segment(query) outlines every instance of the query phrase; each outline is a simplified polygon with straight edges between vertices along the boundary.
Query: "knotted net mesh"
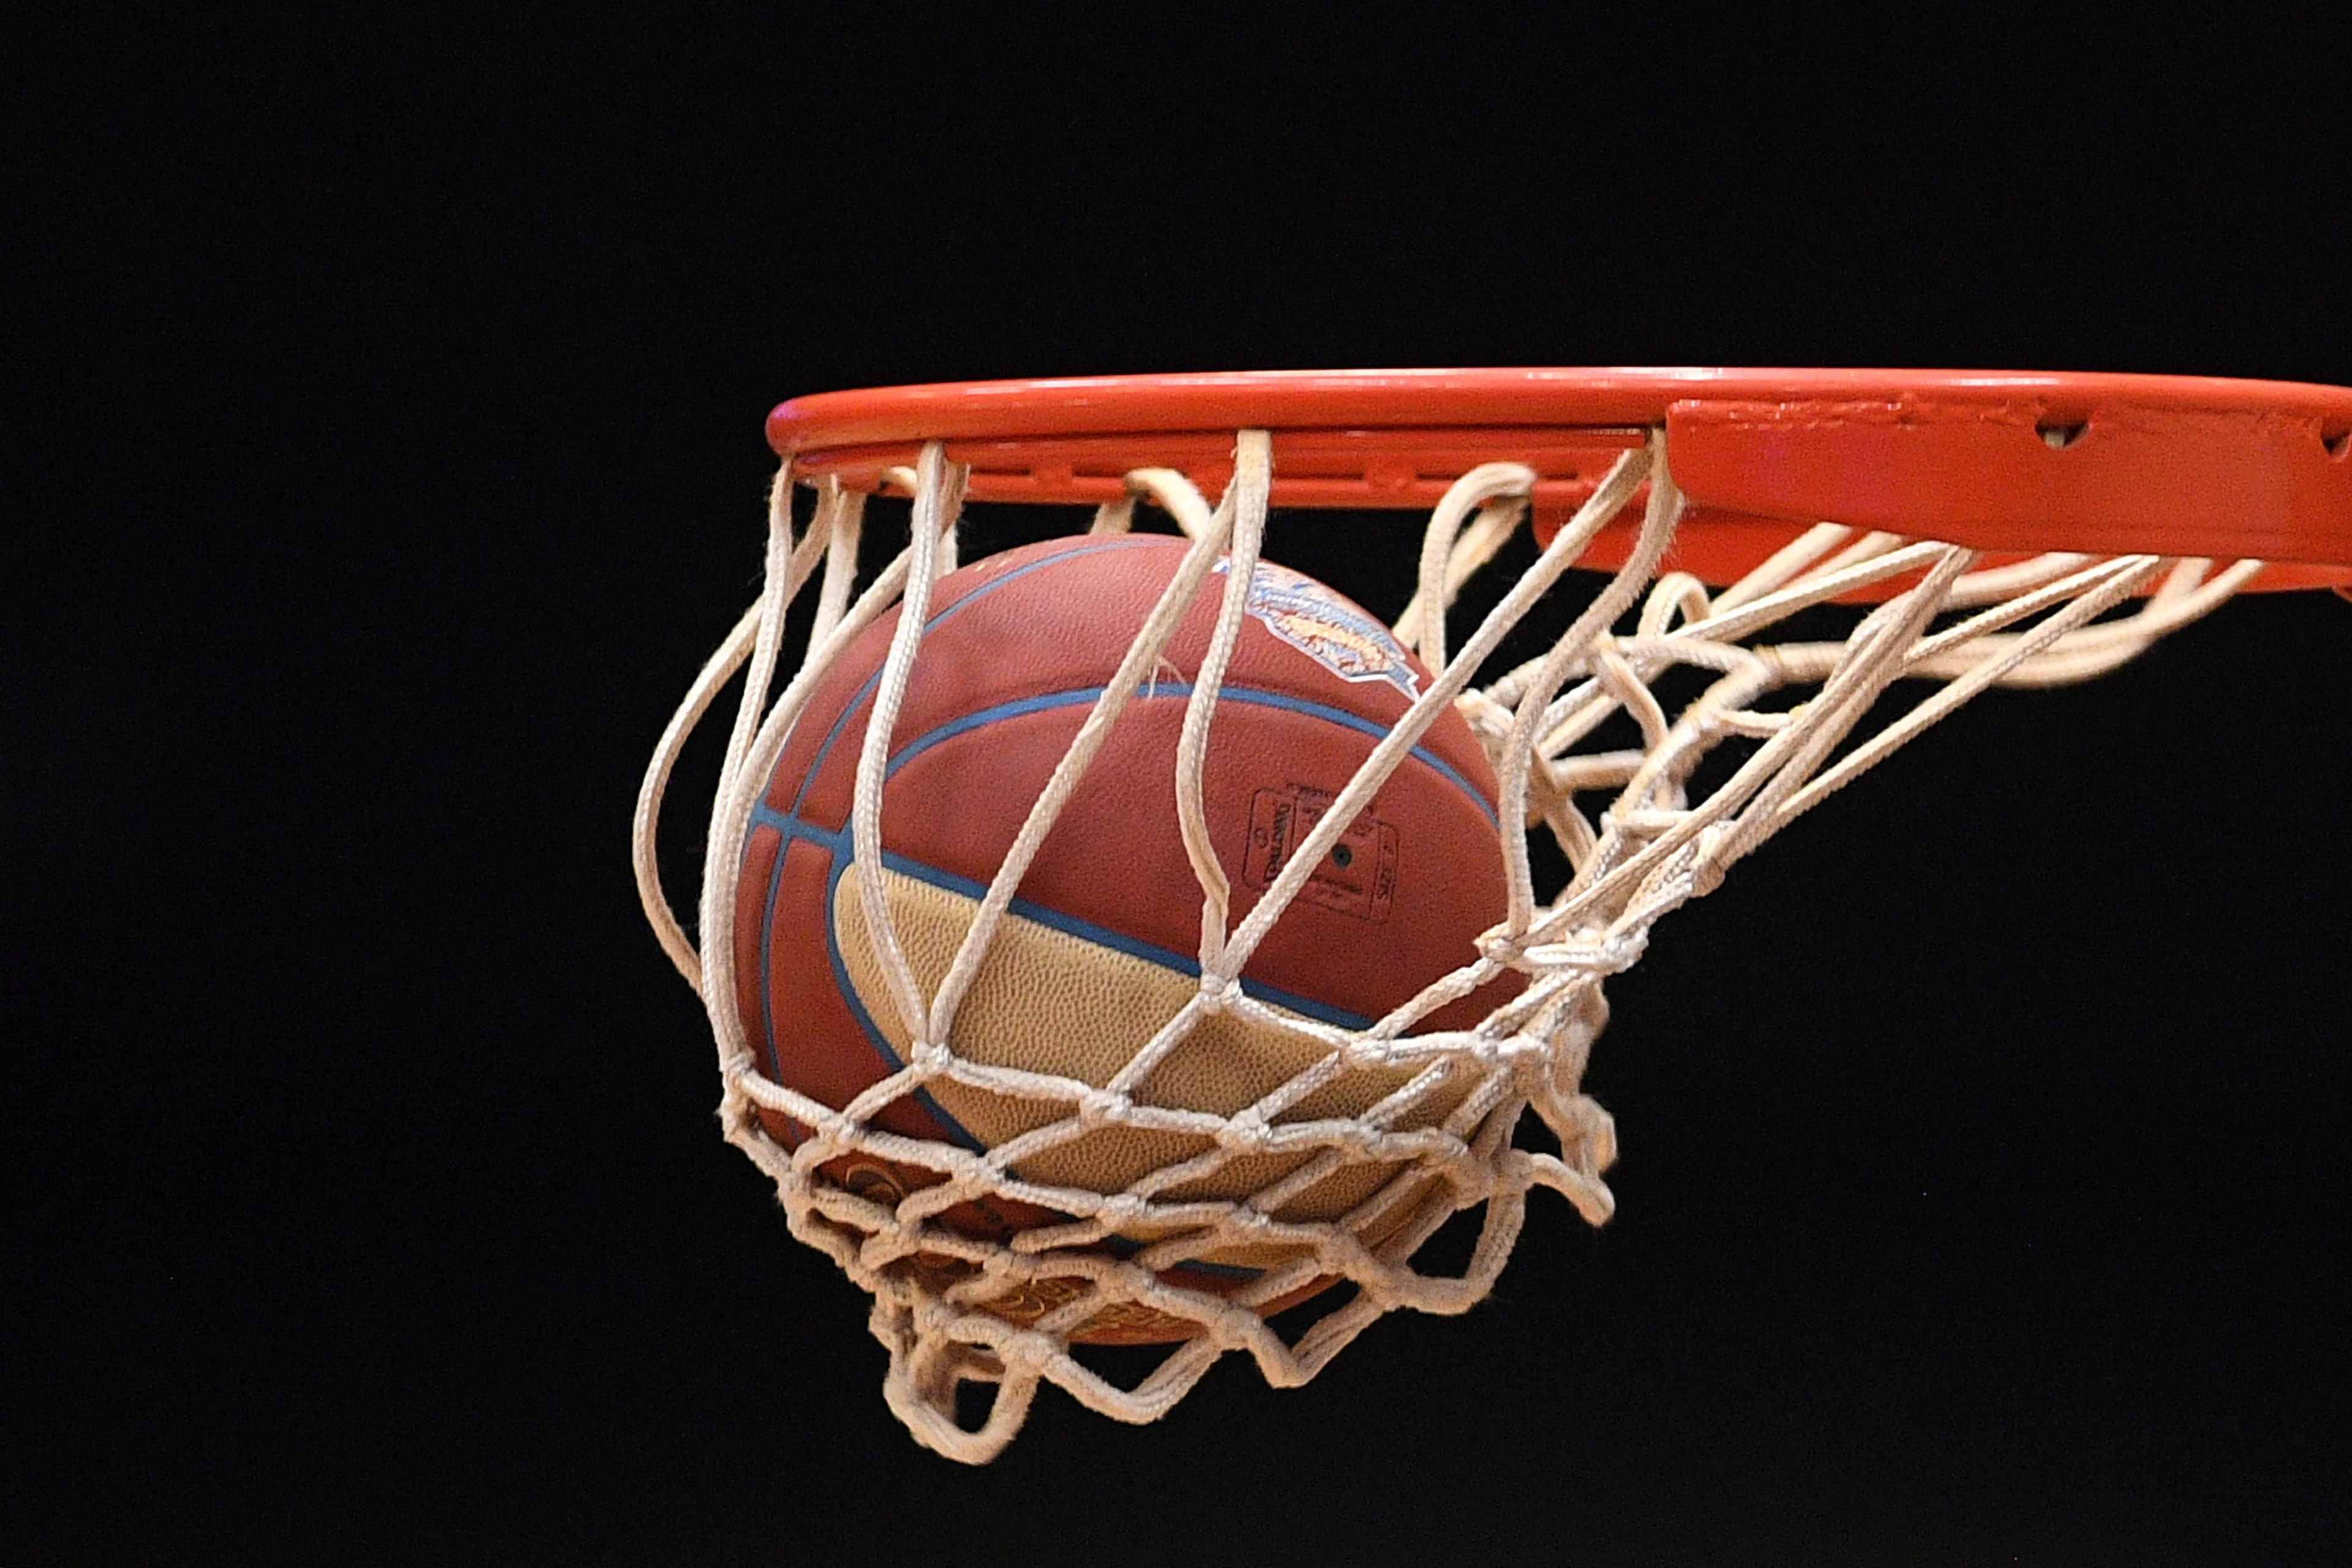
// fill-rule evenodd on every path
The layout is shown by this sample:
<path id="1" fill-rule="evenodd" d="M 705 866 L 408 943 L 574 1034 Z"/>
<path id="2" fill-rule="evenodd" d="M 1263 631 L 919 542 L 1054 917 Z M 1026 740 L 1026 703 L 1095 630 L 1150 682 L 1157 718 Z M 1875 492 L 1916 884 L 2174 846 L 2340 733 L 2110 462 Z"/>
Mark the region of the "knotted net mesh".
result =
<path id="1" fill-rule="evenodd" d="M 1190 542 L 1182 563 L 1034 805 L 935 989 L 919 984 L 877 878 L 861 882 L 862 914 L 910 1047 L 903 1067 L 837 1108 L 765 1077 L 737 1011 L 730 942 L 693 943 L 663 895 L 653 845 L 664 792 L 685 740 L 738 670 L 744 676 L 710 821 L 698 925 L 705 934 L 734 930 L 737 868 L 752 808 L 816 681 L 863 628 L 902 604 L 859 753 L 851 827 L 857 864 L 882 863 L 881 792 L 897 713 L 919 659 L 933 584 L 955 565 L 965 474 L 935 441 L 889 479 L 914 499 L 908 544 L 862 590 L 857 582 L 865 495 L 824 479 L 812 521 L 795 531 L 791 464 L 776 479 L 764 591 L 703 669 L 658 745 L 635 813 L 635 868 L 649 920 L 679 969 L 705 999 L 719 1052 L 725 1134 L 774 1179 L 793 1235 L 822 1250 L 874 1299 L 869 1326 L 888 1352 L 886 1398 L 920 1443 L 966 1463 L 992 1459 L 1018 1430 L 1041 1382 L 1117 1420 L 1156 1420 L 1228 1351 L 1246 1353 L 1273 1385 L 1301 1384 L 1385 1311 L 1463 1312 L 1486 1296 L 1511 1253 L 1530 1190 L 1550 1188 L 1597 1226 L 1612 1215 L 1612 1121 L 1580 1088 L 1589 1052 L 1607 1016 L 1603 982 L 1639 961 L 1653 924 L 1830 794 L 1987 687 L 2065 684 L 2111 669 L 2243 586 L 2262 563 L 2054 553 L 1989 566 L 1963 546 L 1815 525 L 1725 588 L 1662 567 L 1685 514 L 1659 430 L 1630 448 L 1454 646 L 1446 612 L 1529 519 L 1535 468 L 1490 461 L 1460 475 L 1427 518 L 1415 588 L 1394 628 L 1435 678 L 1331 804 L 1238 924 L 1202 807 L 1202 763 L 1266 524 L 1274 458 L 1266 431 L 1240 430 L 1225 489 L 1213 507 L 1180 471 L 1133 468 L 1125 498 L 1096 509 L 1093 532 L 1128 530 L 1139 500 L 1164 510 Z M 1200 984 L 1171 1017 L 1139 1020 L 1126 1065 L 1101 1083 L 973 1060 L 956 1050 L 957 1013 L 1054 819 L 1197 595 L 1221 595 L 1214 636 L 1189 696 L 1175 760 L 1177 813 L 1201 897 Z M 1238 984 L 1253 952 L 1350 823 L 1447 706 L 1464 715 L 1493 761 L 1506 825 L 1507 910 L 1449 974 L 1370 1026 L 1349 1030 L 1265 1005 Z M 1135 1089 L 1201 1023 L 1223 1012 L 1298 1039 L 1311 1066 L 1231 1116 L 1140 1102 Z M 882 1108 L 943 1080 L 1037 1103 L 1043 1125 L 982 1151 L 899 1135 L 875 1124 Z M 1045 1150 L 1116 1128 L 1186 1135 L 1196 1152 L 1109 1192 L 1042 1184 L 1023 1173 Z M 1181 1337 L 1142 1378 L 1122 1386 L 1080 1361 L 1072 1336 L 1132 1320 L 1173 1326 Z M 994 1242 L 962 1233 L 941 1216 L 972 1197 L 1008 1197 L 1067 1217 Z M 1171 1282 L 1168 1269 L 1241 1246 L 1286 1258 L 1223 1296 Z M 1394 1173 L 1338 1218 L 1297 1218 L 1290 1200 L 1350 1164 Z M 851 1191 L 819 1169 L 851 1153 L 937 1174 L 918 1191 Z M 1356 1115 L 1295 1113 L 1320 1087 L 1369 1069 L 1403 1081 Z M 1420 1021 L 1512 970 L 1525 984 L 1473 1028 L 1419 1031 Z M 1449 1218 L 1480 1209 L 1466 1266 L 1423 1273 L 1414 1259 Z M 814 583 L 817 598 L 803 660 L 772 700 L 788 611 Z M 1621 513 L 1640 522 L 1623 564 L 1605 574 L 1571 571 Z M 1339 1302 L 1286 1338 L 1267 1311 L 1325 1280 Z M 1281 1176 L 1244 1194 L 1201 1198 L 1205 1180 L 1270 1154 Z M 1541 614 L 1566 623 L 1534 657 L 1500 658 L 1507 637 Z M 1773 642 L 1793 618 L 1843 605 L 1843 636 Z M 1542 834 L 1566 857 L 1566 884 L 1541 895 L 1528 837 Z M 997 1385 L 977 1426 L 958 1420 L 958 1387 Z M 1870 717 L 1898 681 L 1929 691 L 1892 719 Z M 789 1151 L 763 1128 L 761 1108 L 810 1130 Z M 1530 1115 L 1557 1141 L 1557 1155 L 1514 1141 Z"/>

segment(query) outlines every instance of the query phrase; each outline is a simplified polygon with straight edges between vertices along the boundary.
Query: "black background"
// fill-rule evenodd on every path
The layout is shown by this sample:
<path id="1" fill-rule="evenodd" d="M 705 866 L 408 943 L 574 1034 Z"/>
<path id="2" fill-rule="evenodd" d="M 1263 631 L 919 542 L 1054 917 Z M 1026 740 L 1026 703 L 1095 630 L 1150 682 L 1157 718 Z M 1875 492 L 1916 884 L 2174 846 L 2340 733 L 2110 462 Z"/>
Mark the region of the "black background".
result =
<path id="1" fill-rule="evenodd" d="M 918 1450 L 885 1410 L 861 1297 L 788 1234 L 761 1177 L 718 1137 L 707 1027 L 637 916 L 625 849 L 636 775 L 677 694 L 752 592 L 761 552 L 766 408 L 802 391 L 976 376 L 1381 363 L 1871 363 L 2136 370 L 2352 382 L 2352 264 L 2341 90 L 2317 35 L 2259 59 L 2225 36 L 2122 45 L 2047 17 L 2019 32 L 1676 35 L 1631 23 L 1486 37 L 1330 14 L 1273 24 L 1142 7 L 1106 23 L 890 24 L 699 6 L 618 31 L 593 19 L 184 23 L 87 12 L 18 53 L 19 412 L 9 446 L 6 984 L 0 1004 L 8 1435 L 0 1507 L 17 1560 L 355 1559 L 1182 1561 L 2283 1561 L 2326 1551 L 2347 1470 L 2347 794 L 2342 764 L 2352 608 L 2325 595 L 2240 602 L 2087 687 L 1989 696 L 1790 831 L 1658 931 L 1588 1079 L 1623 1131 L 1620 1216 L 1599 1235 L 1542 1199 L 1495 1300 L 1465 1319 L 1386 1321 L 1304 1390 L 1273 1394 L 1232 1361 L 1155 1427 L 1116 1426 L 1049 1393 L 1002 1461 L 972 1472 Z M 1351 552 L 1292 529 L 1292 564 L 1340 574 Z"/>

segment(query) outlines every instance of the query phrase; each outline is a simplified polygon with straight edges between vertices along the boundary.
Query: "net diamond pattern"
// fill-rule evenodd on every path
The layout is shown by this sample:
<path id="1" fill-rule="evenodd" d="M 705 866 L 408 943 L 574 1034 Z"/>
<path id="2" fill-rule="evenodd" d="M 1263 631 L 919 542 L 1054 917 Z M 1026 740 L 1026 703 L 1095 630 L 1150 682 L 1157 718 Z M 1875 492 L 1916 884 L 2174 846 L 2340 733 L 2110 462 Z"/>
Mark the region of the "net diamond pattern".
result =
<path id="1" fill-rule="evenodd" d="M 1627 453 L 1455 647 L 1445 612 L 1527 521 L 1535 469 L 1500 461 L 1462 474 L 1428 518 L 1416 588 L 1395 629 L 1436 675 L 1236 926 L 1202 808 L 1202 763 L 1266 521 L 1273 450 L 1266 431 L 1237 432 L 1232 480 L 1213 507 L 1177 471 L 1134 469 L 1127 499 L 1097 509 L 1094 531 L 1127 530 L 1139 500 L 1167 511 L 1191 542 L 1183 563 L 1032 810 L 936 992 L 927 995 L 898 940 L 880 879 L 861 879 L 862 910 L 911 1048 L 905 1067 L 836 1110 L 763 1077 L 736 1013 L 729 943 L 697 950 L 660 889 L 653 837 L 672 765 L 723 686 L 745 671 L 707 843 L 698 929 L 732 931 L 737 864 L 752 806 L 815 680 L 859 631 L 903 603 L 859 758 L 851 830 L 858 864 L 880 865 L 880 795 L 895 718 L 918 660 L 933 584 L 954 566 L 963 476 L 937 441 L 892 479 L 914 499 L 910 543 L 862 591 L 856 582 L 865 497 L 825 480 L 813 522 L 794 535 L 789 465 L 773 492 L 765 590 L 702 671 L 656 750 L 635 814 L 635 868 L 649 919 L 678 968 L 705 999 L 720 1056 L 724 1132 L 774 1180 L 791 1227 L 873 1296 L 870 1329 L 889 1352 L 885 1397 L 919 1442 L 954 1459 L 985 1463 L 1015 1435 L 1043 1382 L 1116 1420 L 1156 1420 L 1227 1352 L 1246 1353 L 1273 1385 L 1301 1384 L 1386 1311 L 1463 1312 L 1486 1296 L 1511 1253 L 1531 1191 L 1551 1189 L 1596 1226 L 1612 1215 L 1612 1121 L 1579 1086 L 1607 1012 L 1602 984 L 1640 960 L 1653 925 L 1814 805 L 1986 687 L 2070 683 L 2114 668 L 2243 586 L 2262 563 L 2053 554 L 1988 568 L 1967 548 L 1821 524 L 1721 591 L 1661 567 L 1685 510 L 1659 431 Z M 1054 818 L 1196 595 L 1222 595 L 1214 639 L 1192 689 L 1176 759 L 1178 815 L 1202 903 L 1199 988 L 1101 1085 L 970 1060 L 954 1050 L 956 1012 Z M 1550 837 L 1571 868 L 1564 888 L 1539 897 L 1527 835 L 1507 833 L 1507 911 L 1454 972 L 1371 1026 L 1353 1032 L 1269 1008 L 1244 994 L 1235 977 L 1348 825 L 1446 706 L 1465 716 L 1496 766 L 1503 818 Z M 1314 1065 L 1231 1117 L 1139 1102 L 1133 1091 L 1192 1028 L 1223 1010 L 1310 1042 Z M 945 1079 L 1049 1107 L 1046 1123 L 982 1152 L 891 1134 L 872 1121 L 884 1105 Z M 1040 1152 L 1114 1127 L 1187 1134 L 1204 1150 L 1108 1193 L 1036 1184 L 1020 1172 Z M 1074 1332 L 1142 1317 L 1191 1331 L 1133 1386 L 1116 1385 L 1072 1354 Z M 1287 1259 L 1223 1298 L 1170 1283 L 1159 1271 L 1234 1246 L 1274 1247 Z M 940 1216 L 980 1194 L 1020 1199 L 1069 1217 L 997 1244 L 958 1233 Z M 1396 1173 L 1336 1220 L 1284 1218 L 1285 1204 L 1343 1167 L 1370 1161 Z M 1294 1118 L 1287 1112 L 1343 1073 L 1408 1068 L 1402 1086 L 1356 1116 Z M 939 1183 L 908 1194 L 847 1191 L 817 1168 L 847 1152 L 937 1172 Z M 1527 984 L 1474 1029 L 1417 1033 L 1418 1021 L 1511 969 Z M 1353 1294 L 1287 1340 L 1260 1310 L 1325 1278 L 1347 1281 Z M 1830 640 L 1769 641 L 1792 616 L 1876 589 L 1883 599 Z M 1460 1273 L 1422 1273 L 1414 1257 L 1454 1214 L 1480 1210 L 1475 1245 Z M 1281 1178 L 1241 1198 L 1184 1196 L 1239 1159 L 1282 1154 Z M 1620 514 L 1641 520 L 1631 556 L 1603 582 L 1569 570 Z M 787 610 L 814 583 L 817 601 L 804 658 L 772 702 Z M 1567 622 L 1542 652 L 1503 668 L 1497 649 L 1538 611 Z M 1931 694 L 1873 730 L 1869 716 L 1898 681 L 1927 683 Z M 958 1385 L 997 1385 L 977 1428 L 957 1420 Z M 791 1152 L 766 1134 L 760 1107 L 814 1130 Z M 1517 1147 L 1513 1134 L 1532 1116 L 1558 1141 L 1558 1155 Z M 1122 1257 L 1102 1245 L 1123 1234 L 1151 1238 Z"/>

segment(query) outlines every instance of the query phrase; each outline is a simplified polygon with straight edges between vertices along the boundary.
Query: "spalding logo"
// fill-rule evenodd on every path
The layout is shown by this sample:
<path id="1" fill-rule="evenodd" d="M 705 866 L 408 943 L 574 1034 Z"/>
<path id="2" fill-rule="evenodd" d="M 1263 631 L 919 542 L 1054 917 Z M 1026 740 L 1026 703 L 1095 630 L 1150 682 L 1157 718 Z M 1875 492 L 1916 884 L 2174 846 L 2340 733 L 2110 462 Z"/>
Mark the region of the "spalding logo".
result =
<path id="1" fill-rule="evenodd" d="M 1320 584 L 1281 567 L 1260 562 L 1255 571 L 1244 609 L 1277 637 L 1304 653 L 1337 675 L 1350 681 L 1384 680 L 1399 689 L 1410 700 L 1419 697 L 1418 678 L 1408 662 L 1406 651 L 1385 626 L 1344 601 Z M 1230 561 L 1221 559 L 1213 569 L 1219 575 L 1228 573 Z"/>

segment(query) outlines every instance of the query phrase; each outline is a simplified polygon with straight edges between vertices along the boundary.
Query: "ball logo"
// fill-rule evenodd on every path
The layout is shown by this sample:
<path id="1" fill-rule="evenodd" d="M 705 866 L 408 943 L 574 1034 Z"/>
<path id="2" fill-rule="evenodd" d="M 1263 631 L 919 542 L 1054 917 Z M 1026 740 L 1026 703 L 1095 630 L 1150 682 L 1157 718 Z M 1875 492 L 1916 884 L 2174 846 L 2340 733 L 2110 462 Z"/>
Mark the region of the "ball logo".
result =
<path id="1" fill-rule="evenodd" d="M 1299 895 L 1306 900 L 1363 920 L 1382 923 L 1389 918 L 1397 879 L 1400 836 L 1394 824 L 1381 822 L 1368 808 L 1353 821 L 1314 869 Z M 1272 886 L 1297 847 L 1316 827 L 1336 795 L 1293 783 L 1281 789 L 1261 789 L 1254 795 L 1249 841 L 1244 864 L 1245 882 L 1262 890 Z"/>
<path id="2" fill-rule="evenodd" d="M 1399 689 L 1409 700 L 1419 697 L 1418 678 L 1409 663 L 1405 650 L 1385 626 L 1339 598 L 1321 584 L 1280 567 L 1261 562 L 1255 568 L 1244 608 L 1279 639 L 1304 653 L 1332 672 L 1349 681 L 1384 680 Z M 1229 560 L 1220 560 L 1213 570 L 1221 575 L 1229 572 Z"/>

